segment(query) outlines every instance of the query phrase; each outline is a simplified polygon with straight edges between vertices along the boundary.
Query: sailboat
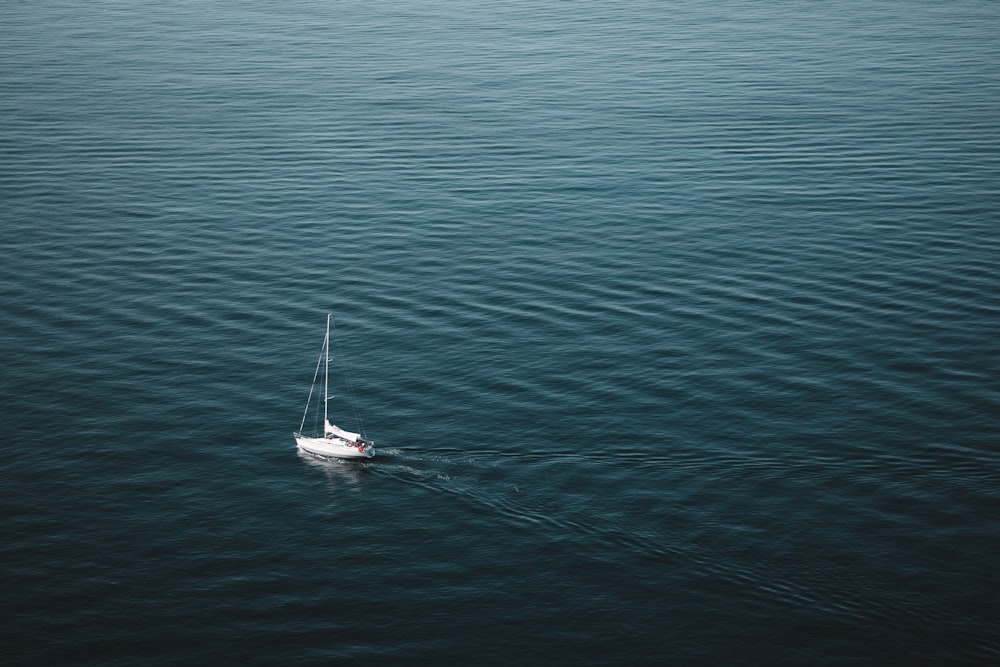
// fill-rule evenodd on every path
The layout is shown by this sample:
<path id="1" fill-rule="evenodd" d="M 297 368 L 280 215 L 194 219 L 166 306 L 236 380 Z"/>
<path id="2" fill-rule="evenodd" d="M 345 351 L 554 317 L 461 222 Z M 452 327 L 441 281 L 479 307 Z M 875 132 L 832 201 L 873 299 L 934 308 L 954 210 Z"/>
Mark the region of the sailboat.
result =
<path id="1" fill-rule="evenodd" d="M 299 429 L 294 435 L 298 448 L 307 453 L 320 457 L 349 459 L 358 458 L 371 458 L 375 455 L 374 442 L 366 438 L 361 433 L 349 432 L 334 425 L 329 421 L 328 408 L 329 399 L 330 331 L 331 315 L 328 313 L 323 347 L 315 371 L 312 385 Z M 319 374 L 320 365 L 324 366 L 323 381 L 323 431 L 312 435 L 304 435 L 304 428 Z"/>

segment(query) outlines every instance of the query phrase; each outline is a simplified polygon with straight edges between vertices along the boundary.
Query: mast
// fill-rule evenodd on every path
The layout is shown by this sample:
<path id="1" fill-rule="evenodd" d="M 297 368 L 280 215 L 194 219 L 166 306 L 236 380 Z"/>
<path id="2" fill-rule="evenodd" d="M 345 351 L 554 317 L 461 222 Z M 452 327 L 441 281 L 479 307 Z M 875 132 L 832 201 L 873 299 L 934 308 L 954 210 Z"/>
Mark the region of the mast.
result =
<path id="1" fill-rule="evenodd" d="M 324 342 L 325 356 L 324 387 L 324 436 L 325 434 L 326 425 L 328 422 L 328 386 L 329 364 L 330 321 L 332 315 L 328 312 L 325 340 Z"/>

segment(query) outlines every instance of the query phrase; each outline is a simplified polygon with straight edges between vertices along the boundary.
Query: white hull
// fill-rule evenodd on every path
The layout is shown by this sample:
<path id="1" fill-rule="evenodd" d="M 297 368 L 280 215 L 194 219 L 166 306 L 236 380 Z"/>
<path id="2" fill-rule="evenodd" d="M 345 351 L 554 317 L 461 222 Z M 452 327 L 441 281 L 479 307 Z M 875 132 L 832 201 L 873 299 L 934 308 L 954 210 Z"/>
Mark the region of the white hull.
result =
<path id="1" fill-rule="evenodd" d="M 298 447 L 305 452 L 324 457 L 351 459 L 356 458 L 373 458 L 375 453 L 373 445 L 369 443 L 354 443 L 335 437 L 328 438 L 308 437 L 295 433 L 295 439 Z"/>

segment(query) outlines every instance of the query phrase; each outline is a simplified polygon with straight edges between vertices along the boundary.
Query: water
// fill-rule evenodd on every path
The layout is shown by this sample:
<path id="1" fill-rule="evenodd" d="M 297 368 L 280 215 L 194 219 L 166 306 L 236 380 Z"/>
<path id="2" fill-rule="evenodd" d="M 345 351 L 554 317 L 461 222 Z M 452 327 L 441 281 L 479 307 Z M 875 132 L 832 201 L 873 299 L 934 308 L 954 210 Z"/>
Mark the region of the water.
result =
<path id="1" fill-rule="evenodd" d="M 1000 302 L 1000 15 L 994 2 L 557 2 L 553 0 L 347 2 L 60 2 L 8 3 L 0 30 L 1 390 L 4 431 L 0 561 L 4 575 L 3 661 L 18 665 L 333 664 L 991 664 L 1000 660 L 998 341 Z M 322 462 L 297 456 L 291 436 L 300 420 L 328 310 L 367 433 L 382 449 L 371 463 Z M 332 406 L 342 427 L 358 428 L 341 382 Z"/>

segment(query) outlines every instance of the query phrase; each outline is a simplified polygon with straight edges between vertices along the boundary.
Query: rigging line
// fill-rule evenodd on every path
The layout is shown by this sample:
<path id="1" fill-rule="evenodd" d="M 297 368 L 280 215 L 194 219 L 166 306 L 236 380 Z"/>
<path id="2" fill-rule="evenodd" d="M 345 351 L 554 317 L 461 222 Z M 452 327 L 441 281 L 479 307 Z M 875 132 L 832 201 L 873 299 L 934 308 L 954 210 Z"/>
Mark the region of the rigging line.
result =
<path id="1" fill-rule="evenodd" d="M 318 372 L 323 359 L 323 353 L 325 350 L 325 345 L 323 350 L 321 350 L 317 363 L 304 412 L 299 431 L 301 433 L 304 427 L 305 420 L 306 420 L 313 393 L 318 376 Z"/>
<path id="2" fill-rule="evenodd" d="M 341 363 L 339 365 L 343 370 L 347 385 L 348 393 L 353 413 L 360 430 L 362 437 L 367 438 L 364 422 L 358 409 L 353 388 L 353 383 L 349 368 L 346 362 L 346 356 L 343 354 L 338 354 Z M 335 331 L 336 327 L 335 322 L 331 320 L 331 340 L 338 351 L 341 350 L 339 341 L 336 337 Z"/>

